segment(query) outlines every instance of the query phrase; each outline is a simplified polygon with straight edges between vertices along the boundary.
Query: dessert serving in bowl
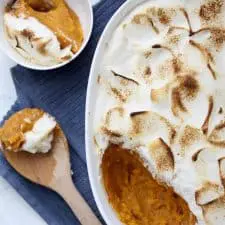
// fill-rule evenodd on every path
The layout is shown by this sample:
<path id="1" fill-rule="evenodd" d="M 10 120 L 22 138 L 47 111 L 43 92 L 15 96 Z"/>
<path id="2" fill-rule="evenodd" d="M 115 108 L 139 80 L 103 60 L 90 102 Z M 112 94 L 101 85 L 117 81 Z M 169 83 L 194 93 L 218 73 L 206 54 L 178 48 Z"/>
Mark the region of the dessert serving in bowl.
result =
<path id="1" fill-rule="evenodd" d="M 108 224 L 163 225 L 221 225 L 225 224 L 225 117 L 225 78 L 224 74 L 225 66 L 223 62 L 225 51 L 225 2 L 221 0 L 175 0 L 171 1 L 157 0 L 127 1 L 112 18 L 102 36 L 95 54 L 91 71 L 88 89 L 86 115 L 86 141 L 88 168 L 92 188 L 96 201 L 101 212 Z"/>
<path id="2" fill-rule="evenodd" d="M 80 0 L 71 1 L 67 0 L 17 0 L 13 1 L 9 0 L 3 0 L 0 5 L 1 15 L 0 34 L 1 42 L 0 46 L 4 52 L 18 63 L 28 68 L 44 70 L 57 68 L 66 64 L 78 56 L 80 52 L 84 49 L 90 37 L 93 24 L 92 8 L 89 0 L 82 1 Z"/>

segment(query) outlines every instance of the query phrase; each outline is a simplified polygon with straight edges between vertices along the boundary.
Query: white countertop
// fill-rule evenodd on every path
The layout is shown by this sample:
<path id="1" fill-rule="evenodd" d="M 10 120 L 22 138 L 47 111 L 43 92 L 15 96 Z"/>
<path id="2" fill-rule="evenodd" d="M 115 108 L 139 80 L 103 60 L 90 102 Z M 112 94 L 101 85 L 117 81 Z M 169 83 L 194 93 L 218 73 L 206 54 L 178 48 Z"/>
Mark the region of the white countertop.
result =
<path id="1" fill-rule="evenodd" d="M 0 65 L 1 63 L 0 72 L 0 120 L 2 120 L 2 118 L 7 112 L 16 99 L 16 94 L 13 82 L 11 76 L 10 72 L 10 68 L 16 64 L 3 53 L 0 50 Z"/>
<path id="2" fill-rule="evenodd" d="M 43 220 L 19 195 L 5 180 L 0 177 L 0 225 L 48 225 Z M 8 58 L 5 54 L 0 51 L 0 110 L 0 122 L 3 117 L 7 112 L 15 101 L 16 99 L 16 93 L 10 72 L 10 68 L 16 65 L 12 60 Z M 100 0 L 92 0 L 93 4 L 94 4 Z M 13 211 L 13 217 L 11 216 Z"/>

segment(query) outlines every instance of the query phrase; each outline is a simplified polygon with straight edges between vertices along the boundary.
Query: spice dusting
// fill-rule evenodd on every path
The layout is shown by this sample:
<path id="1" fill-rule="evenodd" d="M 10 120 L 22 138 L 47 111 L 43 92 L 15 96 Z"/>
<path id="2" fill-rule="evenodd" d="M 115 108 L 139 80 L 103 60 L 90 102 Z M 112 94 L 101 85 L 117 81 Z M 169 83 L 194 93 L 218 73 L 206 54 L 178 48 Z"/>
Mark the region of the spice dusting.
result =
<path id="1" fill-rule="evenodd" d="M 203 20 L 207 20 L 214 19 L 217 15 L 221 13 L 221 11 L 224 1 L 222 0 L 211 0 L 209 1 L 205 4 L 201 6 L 200 10 L 199 15 Z"/>

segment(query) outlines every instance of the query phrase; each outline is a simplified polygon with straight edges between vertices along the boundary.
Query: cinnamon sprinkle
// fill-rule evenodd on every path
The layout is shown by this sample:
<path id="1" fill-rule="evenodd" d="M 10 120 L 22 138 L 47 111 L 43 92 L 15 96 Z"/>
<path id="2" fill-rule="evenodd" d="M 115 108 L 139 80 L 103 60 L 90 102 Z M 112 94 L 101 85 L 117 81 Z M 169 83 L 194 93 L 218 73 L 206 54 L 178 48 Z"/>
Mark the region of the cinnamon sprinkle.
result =
<path id="1" fill-rule="evenodd" d="M 116 96 L 114 97 L 117 97 L 120 101 L 125 102 L 126 102 L 127 98 L 127 97 L 122 94 L 121 91 L 116 88 L 112 87 L 111 88 L 112 93 Z"/>
<path id="2" fill-rule="evenodd" d="M 213 19 L 219 14 L 221 13 L 221 10 L 224 3 L 224 0 L 211 0 L 209 1 L 205 4 L 201 6 L 199 13 L 199 15 L 202 19 L 207 21 Z"/>
<path id="3" fill-rule="evenodd" d="M 161 23 L 166 25 L 167 24 L 171 21 L 171 19 L 168 13 L 165 12 L 167 11 L 161 8 L 158 9 L 158 14 L 159 20 Z"/>
<path id="4" fill-rule="evenodd" d="M 132 21 L 135 24 L 146 25 L 150 26 L 148 25 L 152 26 L 152 27 L 156 34 L 159 34 L 159 30 L 155 25 L 152 19 L 146 14 L 138 14 L 140 15 L 135 15 Z"/>
<path id="5" fill-rule="evenodd" d="M 219 49 L 225 41 L 225 29 L 213 29 L 209 30 L 211 31 L 211 38 L 214 43 L 216 48 Z"/>

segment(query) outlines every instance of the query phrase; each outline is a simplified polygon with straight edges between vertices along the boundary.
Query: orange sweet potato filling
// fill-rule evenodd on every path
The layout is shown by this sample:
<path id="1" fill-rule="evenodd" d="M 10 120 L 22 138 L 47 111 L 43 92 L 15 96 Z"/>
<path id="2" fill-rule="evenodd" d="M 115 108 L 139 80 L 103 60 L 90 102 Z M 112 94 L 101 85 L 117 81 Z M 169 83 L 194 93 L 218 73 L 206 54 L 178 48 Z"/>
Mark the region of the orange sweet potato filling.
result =
<path id="1" fill-rule="evenodd" d="M 174 192 L 172 188 L 166 186 L 158 183 L 152 176 L 150 172 L 145 168 L 139 156 L 132 152 L 115 145 L 111 145 L 104 154 L 102 164 L 103 182 L 108 195 L 109 201 L 123 223 L 127 225 L 193 225 L 196 223 L 196 219 L 190 211 L 186 202 Z"/>

